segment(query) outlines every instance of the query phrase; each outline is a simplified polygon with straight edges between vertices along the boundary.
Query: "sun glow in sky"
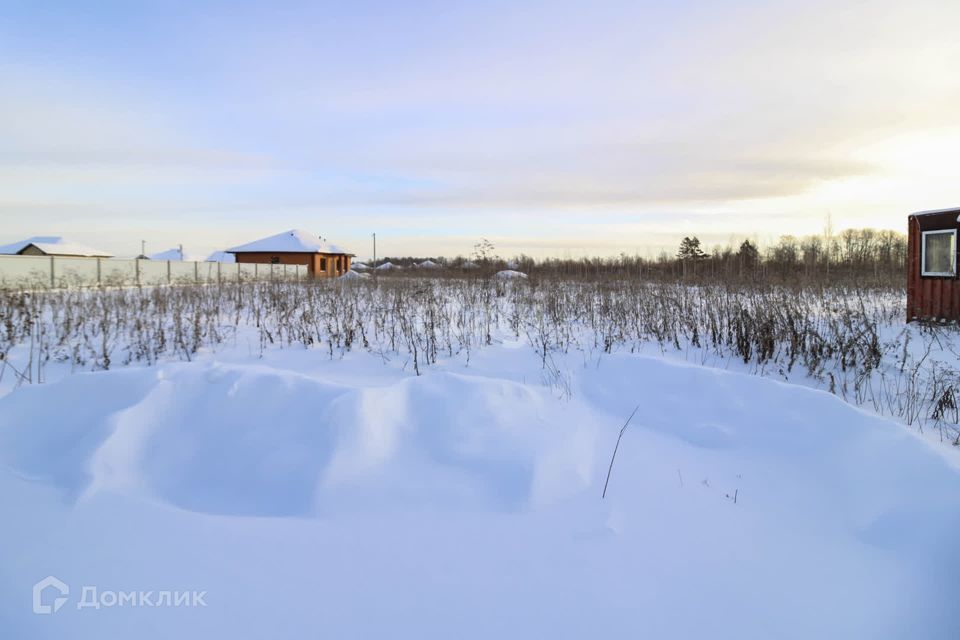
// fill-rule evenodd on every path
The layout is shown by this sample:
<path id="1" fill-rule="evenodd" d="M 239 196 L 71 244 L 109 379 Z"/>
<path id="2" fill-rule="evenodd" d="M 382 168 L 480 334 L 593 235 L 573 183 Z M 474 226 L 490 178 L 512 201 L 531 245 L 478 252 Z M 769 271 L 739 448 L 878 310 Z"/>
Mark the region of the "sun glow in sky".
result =
<path id="1" fill-rule="evenodd" d="M 903 230 L 908 212 L 960 204 L 960 2 L 921 0 L 742 2 L 374 2 L 0 2 L 0 244 L 33 235 L 61 235 L 126 256 L 137 253 L 144 238 L 152 252 L 182 243 L 190 254 L 201 254 L 294 227 L 311 229 L 366 256 L 375 230 L 381 254 L 451 255 L 468 252 L 481 236 L 492 239 L 502 255 L 652 254 L 693 233 L 710 245 L 748 236 L 761 240 L 820 232 L 829 214 L 836 229 L 865 226 Z"/>

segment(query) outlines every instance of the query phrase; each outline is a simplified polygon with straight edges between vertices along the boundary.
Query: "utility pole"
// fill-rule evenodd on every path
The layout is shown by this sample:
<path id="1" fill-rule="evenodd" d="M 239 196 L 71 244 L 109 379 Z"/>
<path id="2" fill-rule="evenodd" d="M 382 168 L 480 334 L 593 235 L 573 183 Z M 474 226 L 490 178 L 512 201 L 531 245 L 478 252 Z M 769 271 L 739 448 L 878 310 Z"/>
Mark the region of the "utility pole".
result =
<path id="1" fill-rule="evenodd" d="M 376 233 L 372 233 L 373 243 L 373 263 L 374 275 L 376 275 L 376 266 L 377 268 L 376 262 L 377 258 L 376 257 Z"/>
<path id="2" fill-rule="evenodd" d="M 141 256 L 146 257 L 145 250 L 145 246 L 146 242 L 145 240 L 141 240 Z"/>

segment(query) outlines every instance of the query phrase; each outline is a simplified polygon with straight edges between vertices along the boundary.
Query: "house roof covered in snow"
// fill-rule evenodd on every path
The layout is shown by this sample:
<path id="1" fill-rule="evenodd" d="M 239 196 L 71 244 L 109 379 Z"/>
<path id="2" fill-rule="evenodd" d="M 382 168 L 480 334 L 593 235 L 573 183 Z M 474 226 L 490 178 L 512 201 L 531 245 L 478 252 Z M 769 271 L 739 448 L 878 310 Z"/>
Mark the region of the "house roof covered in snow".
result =
<path id="1" fill-rule="evenodd" d="M 304 230 L 294 229 L 282 233 L 228 249 L 228 253 L 263 252 L 274 253 L 313 253 L 354 255 L 344 249 Z"/>
<path id="2" fill-rule="evenodd" d="M 215 251 L 206 258 L 205 262 L 211 262 L 234 263 L 236 262 L 235 256 L 232 254 L 225 251 Z"/>
<path id="3" fill-rule="evenodd" d="M 31 245 L 44 254 L 51 255 L 87 257 L 112 257 L 112 254 L 75 242 L 68 241 L 59 236 L 36 236 L 17 242 L 0 246 L 0 254 L 7 255 L 13 255 L 22 254 Z"/>
<path id="4" fill-rule="evenodd" d="M 950 207 L 952 208 L 947 208 L 931 210 L 919 211 L 910 215 L 917 216 L 928 215 L 948 213 L 960 212 L 960 207 Z"/>
<path id="5" fill-rule="evenodd" d="M 202 261 L 202 258 L 187 253 L 178 248 L 172 248 L 167 250 L 149 255 L 149 260 L 166 261 Z"/>

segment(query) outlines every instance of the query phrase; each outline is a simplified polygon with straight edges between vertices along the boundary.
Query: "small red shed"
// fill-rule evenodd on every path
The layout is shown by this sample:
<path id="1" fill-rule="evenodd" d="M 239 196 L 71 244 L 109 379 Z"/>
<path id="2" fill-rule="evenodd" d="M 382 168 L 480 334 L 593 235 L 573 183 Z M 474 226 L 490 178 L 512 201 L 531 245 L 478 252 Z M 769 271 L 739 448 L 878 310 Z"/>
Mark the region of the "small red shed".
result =
<path id="1" fill-rule="evenodd" d="M 907 294 L 907 321 L 921 320 L 950 321 L 960 320 L 960 283 L 957 272 L 958 258 L 957 234 L 960 229 L 960 208 L 952 208 L 910 214 L 908 221 Z"/>

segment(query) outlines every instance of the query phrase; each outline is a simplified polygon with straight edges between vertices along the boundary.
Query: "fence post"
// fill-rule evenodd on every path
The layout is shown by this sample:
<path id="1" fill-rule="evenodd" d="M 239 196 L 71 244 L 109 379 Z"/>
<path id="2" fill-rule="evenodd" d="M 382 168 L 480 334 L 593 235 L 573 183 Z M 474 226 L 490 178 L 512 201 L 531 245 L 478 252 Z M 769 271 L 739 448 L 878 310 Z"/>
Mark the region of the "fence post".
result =
<path id="1" fill-rule="evenodd" d="M 168 285 L 172 283 L 171 268 L 171 261 L 167 259 L 166 263 L 167 271 L 167 275 Z"/>
<path id="2" fill-rule="evenodd" d="M 222 285 L 221 264 L 223 264 L 219 261 L 215 264 L 217 264 L 217 281 L 218 287 Z"/>
<path id="3" fill-rule="evenodd" d="M 135 259 L 135 284 L 140 287 L 141 284 L 140 260 L 140 259 Z"/>
<path id="4" fill-rule="evenodd" d="M 96 258 L 97 272 L 97 286 L 102 286 L 102 258 Z"/>
<path id="5" fill-rule="evenodd" d="M 199 269 L 199 262 L 194 262 L 194 272 L 195 284 L 199 284 L 200 282 Z"/>
<path id="6" fill-rule="evenodd" d="M 55 289 L 55 257 L 50 255 L 50 287 Z"/>

